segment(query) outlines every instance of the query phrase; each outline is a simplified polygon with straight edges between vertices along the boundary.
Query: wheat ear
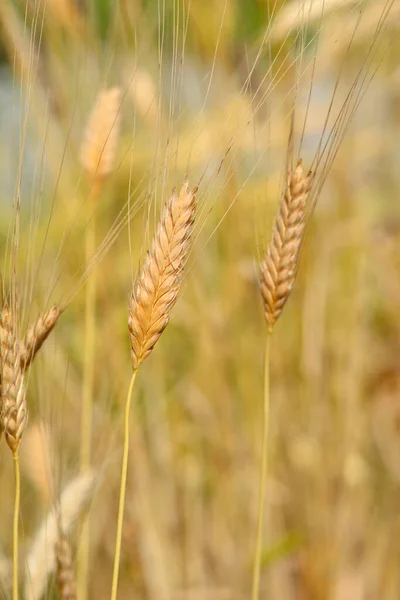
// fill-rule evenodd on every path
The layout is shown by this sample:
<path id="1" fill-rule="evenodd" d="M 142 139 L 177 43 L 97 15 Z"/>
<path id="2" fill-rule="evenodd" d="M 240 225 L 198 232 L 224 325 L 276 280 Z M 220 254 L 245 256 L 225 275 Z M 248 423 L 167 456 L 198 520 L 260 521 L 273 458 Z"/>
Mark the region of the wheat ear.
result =
<path id="1" fill-rule="evenodd" d="M 119 118 L 121 94 L 119 88 L 113 88 L 99 93 L 94 107 L 89 117 L 80 151 L 80 161 L 86 172 L 89 181 L 91 185 L 87 207 L 90 216 L 86 230 L 85 241 L 85 257 L 88 265 L 96 250 L 96 207 L 106 178 L 113 170 L 119 135 Z M 96 278 L 94 272 L 86 284 L 85 301 L 85 317 L 84 356 L 82 386 L 82 393 L 80 461 L 80 469 L 83 474 L 90 468 L 91 460 L 92 426 L 92 417 L 95 376 L 96 310 Z M 89 564 L 89 514 L 82 524 L 82 532 L 77 564 L 77 574 L 78 596 L 81 600 L 87 600 L 87 588 Z"/>
<path id="2" fill-rule="evenodd" d="M 27 417 L 26 398 L 23 373 L 21 367 L 19 345 L 16 333 L 16 325 L 12 311 L 6 304 L 1 311 L 0 320 L 0 343 L 1 377 L 0 432 L 4 431 L 7 443 L 14 455 L 16 454 L 27 422 Z"/>
<path id="3" fill-rule="evenodd" d="M 147 256 L 131 295 L 129 306 L 128 327 L 130 335 L 133 372 L 131 379 L 125 404 L 124 427 L 124 442 L 120 484 L 120 492 L 111 596 L 111 600 L 116 600 L 117 596 L 123 520 L 128 466 L 130 430 L 130 410 L 133 390 L 139 366 L 151 352 L 168 323 L 172 308 L 176 301 L 181 284 L 183 271 L 189 248 L 189 243 L 193 228 L 196 206 L 195 195 L 197 188 L 189 192 L 189 182 L 185 180 L 179 194 L 174 190 L 166 203 L 156 232 L 153 238 L 151 249 Z"/>
<path id="4" fill-rule="evenodd" d="M 260 270 L 260 289 L 264 304 L 265 316 L 268 328 L 265 351 L 263 415 L 262 428 L 262 449 L 259 479 L 257 530 L 253 565 L 252 600 L 259 600 L 263 531 L 268 469 L 268 452 L 270 401 L 270 385 L 269 381 L 270 365 L 270 346 L 273 327 L 280 315 L 293 287 L 298 266 L 300 252 L 304 236 L 309 196 L 313 179 L 312 173 L 304 174 L 301 159 L 294 170 L 288 172 L 285 189 L 278 214 L 273 225 L 272 238 Z"/>
<path id="5" fill-rule="evenodd" d="M 295 169 L 288 173 L 286 184 L 279 212 L 273 225 L 272 238 L 260 270 L 260 288 L 264 304 L 265 316 L 269 331 L 272 331 L 273 327 L 280 315 L 293 287 L 298 265 L 300 251 L 305 228 L 307 209 L 307 202 L 313 179 L 312 173 L 304 174 L 301 160 L 299 160 Z"/>
<path id="6" fill-rule="evenodd" d="M 71 547 L 68 537 L 60 530 L 56 546 L 56 574 L 57 584 L 60 600 L 76 600 L 76 586 L 73 565 Z"/>
<path id="7" fill-rule="evenodd" d="M 39 315 L 34 325 L 29 328 L 24 339 L 20 344 L 20 356 L 21 366 L 23 373 L 28 368 L 34 359 L 37 353 L 55 326 L 62 312 L 61 308 L 56 304 L 47 311 L 41 315 Z"/>
<path id="8" fill-rule="evenodd" d="M 128 325 L 130 334 L 132 365 L 135 371 L 151 352 L 169 321 L 171 310 L 176 301 L 180 287 L 183 269 L 187 255 L 190 238 L 193 228 L 196 205 L 195 196 L 196 189 L 190 192 L 187 179 L 183 185 L 179 194 L 174 190 L 164 208 L 161 221 L 154 236 L 150 252 L 147 255 L 138 279 L 133 289 L 130 300 Z"/>
<path id="9" fill-rule="evenodd" d="M 13 313 L 6 303 L 1 310 L 0 319 L 0 354 L 1 374 L 0 433 L 4 431 L 7 444 L 12 452 L 14 461 L 15 489 L 13 527 L 13 600 L 18 600 L 18 577 L 19 555 L 19 518 L 20 496 L 20 472 L 18 450 L 27 421 L 26 399 L 24 381 L 20 360 L 19 345 L 16 330 L 16 323 Z"/>
<path id="10" fill-rule="evenodd" d="M 114 163 L 119 135 L 119 125 L 120 121 L 119 116 L 121 96 L 120 89 L 116 87 L 106 90 L 104 90 L 98 94 L 95 104 L 89 117 L 85 131 L 84 140 L 81 146 L 80 157 L 80 161 L 91 181 L 101 180 L 111 173 Z"/>
<path id="11" fill-rule="evenodd" d="M 95 483 L 95 476 L 93 472 L 88 472 L 73 479 L 66 487 L 62 493 L 58 509 L 54 508 L 45 519 L 36 534 L 29 550 L 26 561 L 25 600 L 40 600 L 44 594 L 48 577 L 57 567 L 55 550 L 59 534 L 59 523 L 62 522 L 64 532 L 68 533 L 87 506 L 91 498 Z"/>

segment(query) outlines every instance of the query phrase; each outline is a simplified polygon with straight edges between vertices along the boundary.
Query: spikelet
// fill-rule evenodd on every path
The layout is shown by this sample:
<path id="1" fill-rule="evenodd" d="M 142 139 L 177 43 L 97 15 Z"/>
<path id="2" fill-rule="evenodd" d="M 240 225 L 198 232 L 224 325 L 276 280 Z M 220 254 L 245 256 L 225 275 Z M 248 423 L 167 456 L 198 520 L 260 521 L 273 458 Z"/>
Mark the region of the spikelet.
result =
<path id="1" fill-rule="evenodd" d="M 20 363 L 20 358 L 19 345 L 16 333 L 16 326 L 14 317 L 10 308 L 4 304 L 0 316 L 0 348 L 1 370 L 1 389 L 0 412 L 0 433 L 4 431 L 7 443 L 13 453 L 16 454 L 27 422 L 27 414 L 25 388 L 23 374 Z"/>
<path id="2" fill-rule="evenodd" d="M 187 179 L 178 194 L 174 189 L 164 208 L 161 219 L 153 239 L 151 249 L 147 255 L 137 281 L 133 289 L 130 300 L 128 326 L 130 334 L 132 365 L 135 371 L 145 358 L 149 355 L 169 321 L 171 310 L 176 301 L 182 278 L 182 274 L 189 247 L 190 238 L 193 228 L 196 205 L 195 196 L 197 189 L 190 191 Z"/>
<path id="3" fill-rule="evenodd" d="M 71 549 L 68 537 L 60 530 L 56 545 L 56 574 L 57 584 L 60 600 L 76 600 L 76 586 L 73 566 Z"/>
<path id="4" fill-rule="evenodd" d="M 29 328 L 24 340 L 20 345 L 20 351 L 21 367 L 24 372 L 29 367 L 35 357 L 35 356 L 55 326 L 62 311 L 58 305 L 54 305 L 51 309 L 38 317 L 35 324 Z"/>
<path id="5" fill-rule="evenodd" d="M 119 118 L 120 100 L 121 96 L 119 88 L 116 87 L 99 93 L 94 107 L 91 113 L 87 124 L 83 142 L 81 147 L 80 160 L 83 167 L 86 171 L 89 178 L 93 181 L 102 180 L 109 175 L 113 168 L 119 134 Z"/>
<path id="6" fill-rule="evenodd" d="M 159 104 L 156 87 L 149 72 L 144 69 L 136 68 L 133 77 L 130 77 L 128 92 L 140 116 L 146 123 L 157 124 L 159 112 Z"/>
<path id="7" fill-rule="evenodd" d="M 273 225 L 272 238 L 260 270 L 260 288 L 264 304 L 265 318 L 270 332 L 279 317 L 292 289 L 297 271 L 300 250 L 304 234 L 307 208 L 307 202 L 313 179 L 312 173 L 304 174 L 301 160 L 299 160 L 294 171 L 288 173 L 286 185 L 279 212 Z"/>

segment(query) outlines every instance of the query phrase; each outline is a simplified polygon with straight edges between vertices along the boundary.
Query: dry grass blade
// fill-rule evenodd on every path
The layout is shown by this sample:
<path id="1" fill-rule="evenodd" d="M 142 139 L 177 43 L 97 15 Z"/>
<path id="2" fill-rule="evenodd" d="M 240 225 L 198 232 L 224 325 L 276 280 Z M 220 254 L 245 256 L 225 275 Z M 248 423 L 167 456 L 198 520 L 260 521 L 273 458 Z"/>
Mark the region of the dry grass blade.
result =
<path id="1" fill-rule="evenodd" d="M 5 432 L 6 441 L 14 455 L 17 451 L 27 422 L 26 398 L 23 374 L 20 363 L 20 356 L 19 345 L 16 333 L 16 326 L 14 316 L 10 308 L 4 304 L 0 317 L 0 348 L 1 370 L 1 389 L 0 412 L 0 433 Z"/>
<path id="2" fill-rule="evenodd" d="M 197 189 L 190 191 L 187 179 L 183 185 L 179 194 L 174 190 L 164 208 L 161 221 L 154 236 L 151 249 L 146 258 L 130 299 L 128 324 L 130 335 L 132 364 L 135 371 L 143 361 L 149 355 L 169 321 L 171 309 L 176 301 L 179 290 L 193 226 L 196 206 L 195 195 Z"/>
<path id="3" fill-rule="evenodd" d="M 61 520 L 65 533 L 68 533 L 87 505 L 91 497 L 95 480 L 94 473 L 87 473 L 76 478 L 70 482 L 63 492 L 60 500 L 59 511 L 53 509 L 46 518 L 39 529 L 33 541 L 27 557 L 25 588 L 25 600 L 40 600 L 44 593 L 49 575 L 56 570 L 56 555 L 55 550 L 59 534 L 59 520 Z"/>
<path id="4" fill-rule="evenodd" d="M 60 600 L 76 600 L 76 586 L 73 566 L 71 549 L 69 541 L 66 535 L 60 531 L 56 546 L 56 564 L 57 562 L 56 573 L 57 584 Z"/>
<path id="5" fill-rule="evenodd" d="M 299 160 L 295 169 L 288 173 L 287 180 L 279 212 L 274 223 L 271 242 L 268 247 L 266 255 L 260 270 L 260 287 L 264 304 L 265 316 L 270 332 L 279 317 L 292 289 L 294 282 L 298 265 L 299 255 L 303 238 L 307 211 L 307 202 L 313 179 L 312 173 L 304 174 L 301 160 Z"/>
<path id="6" fill-rule="evenodd" d="M 58 305 L 54 305 L 51 309 L 38 317 L 36 323 L 29 328 L 24 340 L 20 345 L 20 358 L 22 371 L 25 371 L 30 365 L 41 347 L 55 326 L 62 312 L 62 311 Z"/>
<path id="7" fill-rule="evenodd" d="M 100 92 L 98 96 L 94 107 L 89 118 L 85 133 L 84 140 L 82 144 L 80 156 L 81 163 L 92 181 L 104 179 L 112 171 L 115 158 L 116 150 L 119 134 L 119 115 L 121 94 L 119 88 L 111 88 L 111 89 Z"/>

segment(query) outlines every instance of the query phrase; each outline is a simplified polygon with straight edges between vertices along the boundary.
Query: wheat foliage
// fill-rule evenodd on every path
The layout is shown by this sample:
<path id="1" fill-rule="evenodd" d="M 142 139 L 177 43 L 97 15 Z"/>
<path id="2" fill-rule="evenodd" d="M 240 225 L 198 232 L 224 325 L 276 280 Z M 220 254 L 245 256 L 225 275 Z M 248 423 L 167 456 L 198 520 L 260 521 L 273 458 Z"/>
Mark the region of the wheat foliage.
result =
<path id="1" fill-rule="evenodd" d="M 130 334 L 132 365 L 135 371 L 151 352 L 168 323 L 172 308 L 176 301 L 179 292 L 183 270 L 189 247 L 190 238 L 193 228 L 196 207 L 195 190 L 190 191 L 187 179 L 178 194 L 174 189 L 164 208 L 161 219 L 153 239 L 151 249 L 147 255 L 137 281 L 130 297 L 128 325 Z"/>
<path id="2" fill-rule="evenodd" d="M 302 161 L 299 160 L 294 170 L 288 173 L 285 187 L 278 215 L 275 219 L 272 232 L 272 237 L 260 270 L 260 287 L 264 305 L 265 318 L 270 332 L 278 319 L 291 292 L 295 280 L 306 221 L 307 209 L 307 202 L 311 188 L 313 176 L 310 171 L 306 176 L 303 170 Z"/>

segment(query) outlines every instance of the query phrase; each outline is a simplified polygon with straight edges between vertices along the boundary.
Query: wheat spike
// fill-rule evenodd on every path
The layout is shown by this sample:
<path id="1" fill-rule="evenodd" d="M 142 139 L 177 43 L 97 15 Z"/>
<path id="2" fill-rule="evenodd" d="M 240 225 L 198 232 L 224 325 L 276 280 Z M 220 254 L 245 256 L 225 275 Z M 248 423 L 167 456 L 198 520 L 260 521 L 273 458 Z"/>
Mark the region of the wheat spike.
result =
<path id="1" fill-rule="evenodd" d="M 54 572 L 57 567 L 56 554 L 55 550 L 59 534 L 59 523 L 62 523 L 65 533 L 68 533 L 87 505 L 91 497 L 95 482 L 95 476 L 91 471 L 73 479 L 63 491 L 59 505 L 59 510 L 53 509 L 48 515 L 40 527 L 29 550 L 26 561 L 25 596 L 26 600 L 40 600 L 44 593 L 49 575 Z"/>
<path id="2" fill-rule="evenodd" d="M 52 308 L 43 314 L 38 316 L 35 324 L 29 328 L 24 340 L 20 345 L 20 357 L 22 370 L 25 371 L 30 365 L 41 347 L 55 326 L 62 312 L 58 305 L 54 305 Z"/>
<path id="3" fill-rule="evenodd" d="M 260 287 L 263 300 L 266 320 L 270 332 L 279 317 L 293 287 L 299 260 L 299 255 L 304 234 L 307 209 L 307 202 L 313 179 L 312 173 L 304 174 L 301 160 L 299 160 L 295 169 L 289 172 L 279 212 L 273 225 L 272 238 L 268 247 L 266 255 L 260 270 Z"/>
<path id="4" fill-rule="evenodd" d="M 81 147 L 80 160 L 89 177 L 93 181 L 101 180 L 109 175 L 113 168 L 118 140 L 119 132 L 120 89 L 116 87 L 99 93 L 95 104 L 89 117 L 85 132 L 84 139 Z"/>
<path id="5" fill-rule="evenodd" d="M 197 190 L 189 191 L 189 185 L 186 179 L 178 195 L 174 189 L 164 208 L 161 219 L 153 239 L 150 251 L 147 255 L 137 281 L 133 289 L 130 300 L 128 325 L 130 334 L 132 365 L 135 371 L 150 353 L 169 321 L 171 310 L 176 301 L 182 278 L 182 274 L 189 247 L 190 238 L 193 228 L 196 205 L 195 194 Z"/>
<path id="6" fill-rule="evenodd" d="M 65 534 L 60 530 L 56 546 L 56 577 L 60 600 L 76 600 L 76 586 L 73 566 L 71 549 L 69 540 Z"/>
<path id="7" fill-rule="evenodd" d="M 0 316 L 0 348 L 1 370 L 1 389 L 0 412 L 0 433 L 4 432 L 8 446 L 9 446 L 14 455 L 17 451 L 27 422 L 27 417 L 26 398 L 23 374 L 20 363 L 20 358 L 19 345 L 16 333 L 16 326 L 14 317 L 10 308 L 4 304 Z"/>

